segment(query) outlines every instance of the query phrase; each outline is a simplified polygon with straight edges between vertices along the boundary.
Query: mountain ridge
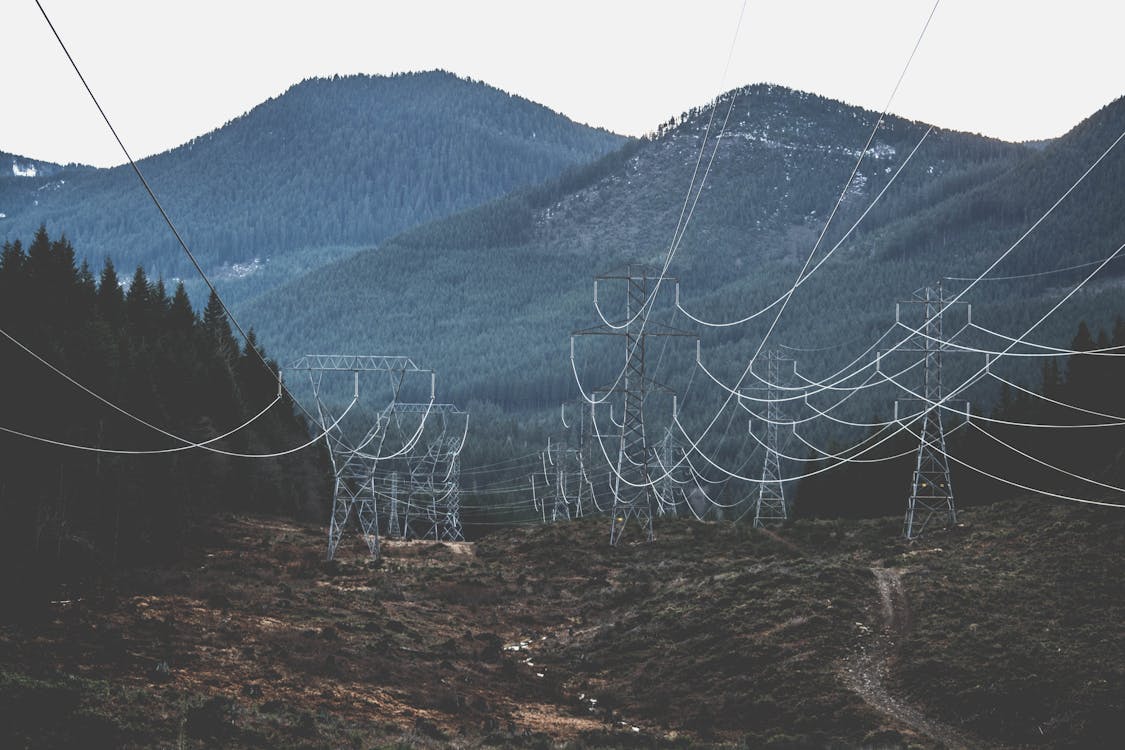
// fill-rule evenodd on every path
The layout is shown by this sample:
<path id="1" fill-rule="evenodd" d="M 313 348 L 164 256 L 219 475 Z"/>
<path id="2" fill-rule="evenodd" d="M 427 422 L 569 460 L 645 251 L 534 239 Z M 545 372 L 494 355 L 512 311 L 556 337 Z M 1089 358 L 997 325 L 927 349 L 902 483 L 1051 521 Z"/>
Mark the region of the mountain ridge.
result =
<path id="1" fill-rule="evenodd" d="M 570 165 L 586 161 L 624 141 L 620 136 L 580 125 L 532 101 L 439 71 L 383 77 L 359 76 L 307 79 L 216 129 L 139 162 L 149 182 L 208 271 L 257 261 L 261 266 L 292 254 L 273 275 L 281 278 L 357 247 L 368 246 L 408 227 L 495 198 L 521 185 L 538 183 Z M 96 262 L 108 254 L 121 266 L 144 264 L 155 276 L 190 276 L 186 260 L 127 165 L 106 169 L 64 166 L 44 176 L 0 181 L 0 210 L 8 216 L 0 226 L 0 240 L 30 236 L 41 222 L 63 231 Z M 237 298 L 244 291 L 236 286 L 226 291 Z"/>
<path id="2" fill-rule="evenodd" d="M 596 324 L 591 277 L 626 261 L 661 265 L 699 153 L 708 114 L 700 107 L 650 139 L 629 142 L 616 152 L 547 183 L 406 231 L 382 244 L 316 270 L 243 305 L 237 312 L 269 338 L 280 360 L 309 351 L 405 352 L 439 371 L 444 399 L 519 416 L 529 449 L 542 448 L 526 432 L 557 430 L 557 404 L 577 396 L 566 345 L 570 332 Z M 895 183 L 820 271 L 803 283 L 770 337 L 770 344 L 825 350 L 802 353 L 800 370 L 808 377 L 834 372 L 894 323 L 895 302 L 946 276 L 974 276 L 1024 232 L 1107 144 L 1105 133 L 1125 121 L 1125 107 L 1119 102 L 1104 108 L 1044 150 L 943 130 L 887 116 L 814 259 L 820 261 L 902 167 Z M 770 304 L 790 289 L 879 115 L 818 97 L 765 86 L 740 90 L 726 135 L 670 272 L 679 280 L 683 308 L 712 321 L 735 321 Z M 1109 254 L 1102 239 L 1125 232 L 1117 212 L 1125 162 L 1116 152 L 994 273 L 1049 270 Z M 1016 333 L 1057 298 L 1053 287 L 1075 275 L 977 289 L 970 298 L 993 329 Z M 703 339 L 704 358 L 717 376 L 734 383 L 773 315 L 754 324 L 714 330 L 694 328 Z M 1068 341 L 1080 317 L 1097 326 L 1112 325 L 1114 276 L 1107 275 L 1036 332 L 1047 340 Z M 614 380 L 621 353 L 584 341 L 577 348 L 577 365 L 585 388 Z M 668 346 L 657 378 L 681 392 L 689 386 L 694 352 Z M 671 306 L 671 287 L 656 309 L 657 321 L 693 328 Z M 887 405 L 855 399 L 856 420 L 887 413 Z M 502 453 L 495 445 L 471 460 L 495 461 Z M 979 393 L 984 405 L 997 394 Z"/>

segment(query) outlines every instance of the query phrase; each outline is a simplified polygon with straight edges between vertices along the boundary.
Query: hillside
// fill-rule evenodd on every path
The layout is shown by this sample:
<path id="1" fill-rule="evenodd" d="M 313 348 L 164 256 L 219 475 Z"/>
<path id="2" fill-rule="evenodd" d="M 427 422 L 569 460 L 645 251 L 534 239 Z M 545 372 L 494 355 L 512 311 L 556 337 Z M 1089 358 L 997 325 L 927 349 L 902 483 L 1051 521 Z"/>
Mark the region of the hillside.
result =
<path id="1" fill-rule="evenodd" d="M 621 144 L 622 137 L 577 124 L 542 106 L 480 83 L 438 71 L 385 77 L 353 76 L 306 80 L 220 128 L 168 152 L 143 160 L 139 165 L 186 239 L 229 298 L 246 297 L 359 247 L 372 246 L 411 226 L 450 214 L 557 175 L 568 166 L 584 163 Z M 128 166 L 106 169 L 51 165 L 20 158 L 17 163 L 40 168 L 8 170 L 9 157 L 0 155 L 0 241 L 31 235 L 42 222 L 53 232 L 64 230 L 96 267 L 107 254 L 123 269 L 142 264 L 155 276 L 194 278 L 181 252 Z"/>
<path id="2" fill-rule="evenodd" d="M 18 190 L 18 184 L 23 180 L 56 176 L 63 169 L 80 170 L 94 168 L 77 165 L 62 165 L 28 158 L 21 156 L 0 151 L 0 187 L 1 191 Z"/>
<path id="3" fill-rule="evenodd" d="M 960 526 L 910 546 L 897 537 L 900 520 L 796 522 L 773 533 L 724 524 L 661 520 L 656 543 L 608 548 L 604 521 L 595 519 L 491 535 L 478 543 L 386 542 L 383 562 L 370 567 L 362 541 L 350 536 L 337 563 L 322 563 L 323 529 L 272 518 L 232 515 L 193 533 L 187 558 L 178 565 L 76 583 L 33 611 L 12 612 L 0 629 L 0 738 L 5 746 L 84 747 L 487 747 L 825 747 L 1110 748 L 1125 729 L 1125 644 L 1115 561 L 1125 552 L 1121 513 L 1030 499 L 966 510 Z"/>
<path id="4" fill-rule="evenodd" d="M 318 351 L 406 352 L 440 371 L 445 397 L 463 404 L 474 399 L 511 411 L 552 409 L 576 393 L 567 358 L 569 332 L 596 323 L 591 277 L 630 261 L 659 262 L 669 245 L 699 151 L 709 112 L 689 112 L 653 139 L 633 143 L 556 181 L 399 235 L 379 246 L 315 271 L 243 307 L 243 315 L 276 341 L 284 354 Z M 858 231 L 794 297 L 770 342 L 820 350 L 799 355 L 806 376 L 836 371 L 894 321 L 894 302 L 945 276 L 974 276 L 1018 238 L 1125 127 L 1125 100 L 1118 100 L 1045 148 L 1037 149 L 935 129 Z M 720 98 L 720 117 L 734 96 L 734 109 L 701 198 L 670 272 L 680 278 L 683 307 L 710 320 L 732 320 L 759 309 L 788 289 L 808 254 L 878 115 L 782 87 L 754 86 Z M 1119 149 L 994 274 L 1037 272 L 1103 257 L 1125 236 L 1125 218 L 1119 210 L 1125 181 L 1125 153 Z M 885 185 L 925 133 L 925 125 L 892 117 L 881 127 L 816 258 L 824 255 Z M 973 294 L 975 318 L 998 330 L 1015 331 L 1049 306 L 1080 273 L 985 285 Z M 764 316 L 751 325 L 700 332 L 707 361 L 732 382 L 773 316 Z M 1110 272 L 1040 330 L 1044 340 L 1066 340 L 1081 316 L 1103 326 L 1117 313 L 1115 276 Z M 579 366 L 589 386 L 613 376 L 620 354 L 614 350 L 578 348 Z M 657 378 L 683 389 L 694 352 L 670 347 Z M 670 289 L 656 319 L 692 329 L 681 315 L 673 315 Z M 890 408 L 866 403 L 863 416 Z"/>

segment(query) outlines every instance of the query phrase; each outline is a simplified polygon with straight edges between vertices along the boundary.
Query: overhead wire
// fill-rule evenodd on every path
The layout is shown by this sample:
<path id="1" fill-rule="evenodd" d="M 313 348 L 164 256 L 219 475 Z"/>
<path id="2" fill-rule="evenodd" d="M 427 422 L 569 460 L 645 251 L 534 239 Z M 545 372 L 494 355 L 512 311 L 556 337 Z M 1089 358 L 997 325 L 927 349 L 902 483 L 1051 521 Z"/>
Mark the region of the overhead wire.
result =
<path id="1" fill-rule="evenodd" d="M 1046 351 L 1047 353 L 1039 355 L 1034 355 L 1026 353 L 1009 353 L 1005 356 L 1042 356 L 1046 357 L 1057 356 L 1083 355 L 1121 357 L 1125 357 L 1125 346 L 1119 345 L 1095 348 L 1088 350 L 1077 350 L 1040 344 L 1034 342 L 1023 341 L 1019 344 Z M 1004 340 L 1013 341 L 1014 338 L 971 322 L 970 326 L 990 335 Z"/>
<path id="2" fill-rule="evenodd" d="M 355 404 L 355 399 L 335 423 L 305 443 L 295 447 L 281 451 L 266 453 L 247 453 L 224 450 L 202 443 L 161 450 L 135 450 L 113 449 L 71 443 L 44 437 L 0 426 L 0 431 L 19 437 L 55 446 L 95 453 L 117 455 L 148 455 L 173 452 L 195 448 L 200 448 L 221 455 L 238 458 L 263 459 L 282 457 L 306 449 L 325 437 L 330 430 L 335 428 Z"/>
<path id="3" fill-rule="evenodd" d="M 1028 228 L 1002 253 L 985 268 L 976 279 L 946 302 L 947 306 L 958 301 L 972 289 L 979 280 L 984 278 L 1000 263 L 1020 246 L 1024 240 L 1042 224 L 1105 159 L 1125 137 L 1124 129 L 1057 199 L 1041 214 L 1037 220 Z M 722 411 L 732 396 L 728 396 L 723 405 L 698 438 L 694 439 L 684 431 L 685 438 L 691 446 L 693 452 L 701 452 L 698 445 L 714 425 Z M 911 333 L 892 347 L 896 349 L 906 343 L 916 333 L 920 333 L 919 329 L 910 329 Z M 1088 281 L 1095 274 L 1092 274 L 1063 299 L 1068 299 L 1074 292 Z M 1116 252 L 1103 262 L 1103 265 L 1116 256 Z M 683 431 L 678 419 L 675 424 Z M 746 370 L 754 363 L 752 359 Z M 1029 331 L 1037 327 L 1038 322 Z M 721 470 L 723 467 L 715 466 Z M 708 459 L 708 463 L 714 463 Z"/>
<path id="4" fill-rule="evenodd" d="M 793 286 L 783 296 L 778 313 L 751 360 L 751 365 L 761 351 L 800 283 L 843 202 L 852 183 L 879 129 L 883 122 L 928 29 L 941 0 L 935 1 L 892 90 L 868 137 L 867 141 L 859 153 L 858 159 L 849 177 L 839 195 Z M 911 158 L 932 130 L 932 125 L 924 134 L 919 143 L 911 153 Z M 875 199 L 881 197 L 889 182 Z M 874 206 L 874 201 L 863 215 Z"/>
<path id="5" fill-rule="evenodd" d="M 808 272 L 799 274 L 795 285 L 771 302 L 758 310 L 738 320 L 718 322 L 704 320 L 684 309 L 680 302 L 678 286 L 675 301 L 675 309 L 694 322 L 709 328 L 725 328 L 743 325 L 757 318 L 781 304 L 798 288 L 811 278 L 835 253 L 846 241 L 894 183 L 935 127 L 929 126 L 915 146 L 866 208 L 844 234 Z M 822 350 L 839 347 L 839 345 L 819 349 Z M 845 188 L 845 194 L 855 173 Z M 823 231 L 821 236 L 817 241 L 818 245 L 823 236 Z M 815 254 L 816 246 L 811 253 Z"/>
<path id="6" fill-rule="evenodd" d="M 641 316 L 641 326 L 634 349 L 642 339 L 652 306 L 667 275 L 668 270 L 690 222 L 702 193 L 716 156 L 720 142 L 726 130 L 737 95 L 732 92 L 727 110 L 708 163 L 692 202 L 691 197 L 699 167 L 706 149 L 708 139 L 721 98 L 717 97 L 711 111 L 693 171 L 673 236 L 660 271 L 652 291 L 640 306 L 637 313 L 623 325 L 610 323 L 601 312 L 596 295 L 597 284 L 595 280 L 595 306 L 602 321 L 612 329 L 618 330 L 632 324 Z M 743 0 L 723 71 L 720 91 L 725 83 L 749 0 Z M 593 402 L 581 382 L 574 360 L 573 336 L 571 350 L 571 369 L 581 396 L 587 402 Z M 609 391 L 615 388 L 627 370 L 627 364 L 618 373 Z M 610 396 L 608 391 L 606 396 L 596 401 L 603 402 Z M 690 210 L 684 213 L 690 201 Z"/>
<path id="7" fill-rule="evenodd" d="M 1077 264 L 1061 268 L 1036 272 L 1004 276 L 992 276 L 986 279 L 986 281 L 1001 281 L 1016 280 L 1040 277 L 1091 267 L 1098 265 L 1101 261 L 1093 261 L 1085 263 Z M 944 276 L 943 280 L 960 281 L 971 281 L 971 278 L 962 277 Z"/>
<path id="8" fill-rule="evenodd" d="M 1045 394 L 1041 394 L 1026 388 L 1006 379 L 1001 377 L 990 371 L 990 374 L 992 378 L 1014 389 L 1046 402 L 1073 410 L 1079 412 L 1101 417 L 1123 423 L 1125 423 L 1125 416 L 1115 415 L 1082 407 L 1057 400 Z"/>
<path id="9" fill-rule="evenodd" d="M 1054 358 L 1080 355 L 1114 357 L 1125 357 L 1125 346 L 1112 346 L 1096 348 L 1088 350 L 1077 350 L 1036 345 L 1040 348 L 1051 349 L 1046 352 L 1015 352 L 1005 351 L 1004 356 L 1014 358 Z M 1000 351 L 956 342 L 952 339 L 957 337 L 940 338 L 920 330 L 918 337 L 940 343 L 944 346 L 957 351 L 994 356 L 998 355 Z M 904 324 L 898 322 L 897 325 L 913 330 Z M 998 337 L 1012 341 L 1012 337 L 1004 336 Z M 996 335 L 987 329 L 981 328 L 980 330 Z M 976 327 L 970 323 L 966 327 Z"/>
<path id="10" fill-rule="evenodd" d="M 1106 507 L 1125 509 L 1125 504 L 1082 498 L 1034 487 L 991 473 L 949 453 L 937 445 L 933 445 L 935 450 L 949 460 L 969 470 L 989 478 L 1031 493 L 1077 503 Z M 916 433 L 907 427 L 906 430 L 916 437 L 921 437 Z"/>
<path id="11" fill-rule="evenodd" d="M 986 430 L 974 421 L 972 425 L 974 429 L 1005 448 L 1049 469 L 1065 475 L 1100 487 L 1118 492 L 1125 493 L 1125 488 L 1098 481 L 1092 478 L 1078 474 L 1046 461 L 1028 453 L 1014 446 Z"/>
<path id="12" fill-rule="evenodd" d="M 160 201 L 135 160 L 124 143 L 42 4 L 39 0 L 34 1 L 51 31 L 137 178 L 192 265 L 220 306 L 227 318 L 239 333 L 261 363 L 277 380 L 279 388 L 288 393 L 292 402 L 309 418 L 314 418 L 289 389 L 285 385 L 280 372 L 275 372 L 258 347 L 250 345 L 250 337 L 219 294 L 217 289 L 206 273 Z"/>

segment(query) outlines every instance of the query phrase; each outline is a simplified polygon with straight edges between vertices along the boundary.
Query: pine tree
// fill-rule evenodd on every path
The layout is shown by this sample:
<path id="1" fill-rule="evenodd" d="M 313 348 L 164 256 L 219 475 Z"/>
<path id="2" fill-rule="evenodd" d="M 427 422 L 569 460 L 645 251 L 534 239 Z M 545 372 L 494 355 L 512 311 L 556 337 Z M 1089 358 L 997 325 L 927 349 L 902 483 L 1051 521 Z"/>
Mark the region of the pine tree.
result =
<path id="1" fill-rule="evenodd" d="M 1070 356 L 1067 366 L 1067 372 L 1064 392 L 1066 397 L 1062 399 L 1068 403 L 1087 408 L 1095 406 L 1098 398 L 1097 387 L 1096 356 L 1084 354 L 1076 354 Z M 1086 323 L 1082 321 L 1079 325 L 1078 330 L 1071 342 L 1070 348 L 1077 352 L 1087 352 L 1096 348 L 1096 343 Z"/>
<path id="2" fill-rule="evenodd" d="M 183 282 L 178 282 L 169 306 L 167 324 L 170 332 L 178 336 L 186 335 L 198 323 L 193 311 Z"/>
<path id="3" fill-rule="evenodd" d="M 126 296 L 108 259 L 96 285 L 88 265 L 75 268 L 73 250 L 64 237 L 53 242 L 44 230 L 36 234 L 33 254 L 25 253 L 19 242 L 5 244 L 0 259 L 0 327 L 103 396 L 176 435 L 197 439 L 212 437 L 246 421 L 230 352 L 247 374 L 242 380 L 269 403 L 277 383 L 256 358 L 257 337 L 240 354 L 218 305 L 212 303 L 209 327 L 194 313 L 182 284 L 168 301 L 162 283 L 150 283 L 144 269 L 138 267 Z M 238 460 L 201 451 L 132 457 L 72 452 L 0 435 L 0 548 L 5 556 L 0 571 L 46 591 L 44 579 L 81 568 L 167 559 L 179 553 L 186 523 L 217 508 L 299 509 L 309 496 L 323 496 L 324 452 L 312 450 L 282 460 L 253 460 L 239 466 Z M 166 437 L 117 415 L 74 388 L 65 388 L 36 361 L 0 337 L 7 386 L 20 396 L 5 404 L 4 424 L 94 447 L 149 448 L 176 445 Z M 217 446 L 261 452 L 300 445 L 309 433 L 286 399 L 260 420 Z"/>
<path id="4" fill-rule="evenodd" d="M 217 294 L 212 289 L 203 316 L 203 328 L 211 338 L 215 346 L 225 359 L 229 366 L 233 366 L 239 354 L 239 347 L 233 336 L 225 308 Z"/>
<path id="5" fill-rule="evenodd" d="M 123 324 L 124 316 L 124 295 L 112 260 L 107 256 L 99 280 L 97 297 L 98 309 L 100 315 L 112 328 L 117 329 Z"/>

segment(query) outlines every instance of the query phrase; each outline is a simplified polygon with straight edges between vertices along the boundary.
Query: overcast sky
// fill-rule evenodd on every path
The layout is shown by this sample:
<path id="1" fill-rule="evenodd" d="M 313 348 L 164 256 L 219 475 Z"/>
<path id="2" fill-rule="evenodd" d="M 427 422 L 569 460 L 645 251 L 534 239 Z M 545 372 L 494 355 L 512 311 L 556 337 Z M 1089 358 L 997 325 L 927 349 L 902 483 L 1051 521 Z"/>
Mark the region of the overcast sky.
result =
<path id="1" fill-rule="evenodd" d="M 737 40 L 734 36 L 743 0 L 554 0 L 396 0 L 392 2 L 328 0 L 40 0 L 135 157 L 157 153 L 213 129 L 304 78 L 342 73 L 384 73 L 441 68 L 486 82 L 544 104 L 578 121 L 636 136 L 728 89 L 754 82 L 780 83 L 878 110 L 883 107 L 933 4 L 933 0 L 748 0 Z M 897 114 L 943 126 L 1015 140 L 1055 137 L 1125 92 L 1125 3 L 1118 0 L 942 0 L 891 109 Z M 1 0 L 0 5 L 0 68 L 3 72 L 0 150 L 53 161 L 110 165 L 124 161 L 32 0 Z"/>

